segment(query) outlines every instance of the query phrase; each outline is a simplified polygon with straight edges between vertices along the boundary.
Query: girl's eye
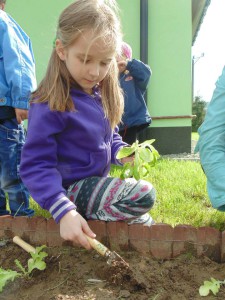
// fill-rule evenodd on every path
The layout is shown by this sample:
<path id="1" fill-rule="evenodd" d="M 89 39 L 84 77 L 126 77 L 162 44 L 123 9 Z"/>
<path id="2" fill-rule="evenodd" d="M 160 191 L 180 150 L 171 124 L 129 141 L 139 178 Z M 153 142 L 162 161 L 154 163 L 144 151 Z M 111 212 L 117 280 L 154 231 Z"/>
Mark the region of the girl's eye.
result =
<path id="1" fill-rule="evenodd" d="M 82 58 L 79 58 L 80 62 L 86 64 L 90 62 L 90 60 L 86 60 Z"/>
<path id="2" fill-rule="evenodd" d="M 107 66 L 111 63 L 109 62 L 101 62 L 101 65 L 103 66 Z"/>

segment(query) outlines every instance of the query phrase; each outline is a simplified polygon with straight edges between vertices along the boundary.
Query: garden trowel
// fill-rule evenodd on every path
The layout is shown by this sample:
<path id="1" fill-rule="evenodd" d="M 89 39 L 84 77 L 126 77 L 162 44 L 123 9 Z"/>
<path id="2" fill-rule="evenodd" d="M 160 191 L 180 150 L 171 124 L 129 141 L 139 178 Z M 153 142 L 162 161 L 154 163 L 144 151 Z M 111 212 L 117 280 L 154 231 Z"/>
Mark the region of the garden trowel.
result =
<path id="1" fill-rule="evenodd" d="M 97 240 L 92 238 L 91 238 L 85 234 L 86 237 L 93 249 L 94 249 L 101 255 L 107 258 L 107 264 L 111 265 L 115 262 L 121 262 L 124 266 L 129 267 L 129 265 L 119 254 L 114 251 L 111 251 L 105 246 Z"/>
<path id="2" fill-rule="evenodd" d="M 16 236 L 13 238 L 13 242 L 18 245 L 23 249 L 29 253 L 31 252 L 35 253 L 35 248 L 23 240 L 18 236 Z"/>

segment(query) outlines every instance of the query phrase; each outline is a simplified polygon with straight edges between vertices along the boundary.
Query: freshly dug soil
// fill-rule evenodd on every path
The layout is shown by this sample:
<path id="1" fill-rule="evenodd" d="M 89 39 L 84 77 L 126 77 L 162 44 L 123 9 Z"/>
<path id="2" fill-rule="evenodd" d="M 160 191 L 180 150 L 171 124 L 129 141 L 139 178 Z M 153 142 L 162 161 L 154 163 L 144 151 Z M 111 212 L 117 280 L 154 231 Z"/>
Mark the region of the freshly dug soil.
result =
<path id="1" fill-rule="evenodd" d="M 28 300 L 32 299 L 45 300 L 82 300 L 86 299 L 93 300 L 115 300 L 113 299 L 127 300 L 166 300 L 225 299 L 225 287 L 221 286 L 220 290 L 216 297 L 211 294 L 204 298 L 200 296 L 198 291 L 204 280 L 208 280 L 212 277 L 218 280 L 225 280 L 225 268 L 224 264 L 219 264 L 205 257 L 196 258 L 188 254 L 179 257 L 175 259 L 160 261 L 148 256 L 144 256 L 136 252 L 118 253 L 129 263 L 129 267 L 121 263 L 114 262 L 111 266 L 107 264 L 105 258 L 101 257 L 94 251 L 87 251 L 80 248 L 66 247 L 49 248 L 43 249 L 49 254 L 46 259 L 47 267 L 44 271 L 34 270 L 30 279 L 18 278 L 13 282 L 9 282 L 0 295 L 0 300 Z M 19 271 L 13 260 L 18 259 L 25 268 L 30 255 L 18 246 L 10 242 L 5 245 L 0 243 L 0 266 L 5 269 L 11 269 Z"/>

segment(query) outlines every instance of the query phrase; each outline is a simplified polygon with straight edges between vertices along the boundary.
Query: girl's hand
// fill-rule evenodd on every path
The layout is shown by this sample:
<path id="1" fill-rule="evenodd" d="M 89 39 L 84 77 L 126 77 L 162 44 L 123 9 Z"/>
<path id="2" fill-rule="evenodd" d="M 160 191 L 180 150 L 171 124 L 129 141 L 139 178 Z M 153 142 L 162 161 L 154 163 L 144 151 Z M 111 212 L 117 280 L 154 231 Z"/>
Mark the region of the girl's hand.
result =
<path id="1" fill-rule="evenodd" d="M 89 250 L 91 249 L 91 247 L 87 239 L 84 234 L 84 233 L 88 235 L 89 237 L 94 238 L 97 236 L 92 232 L 85 219 L 75 210 L 71 210 L 64 215 L 60 221 L 60 235 L 63 239 L 71 241 L 76 244 L 80 245 L 85 248 Z"/>
<path id="2" fill-rule="evenodd" d="M 124 164 L 129 162 L 133 162 L 135 157 L 134 156 L 134 155 L 126 157 L 125 157 L 121 159 L 121 163 Z"/>

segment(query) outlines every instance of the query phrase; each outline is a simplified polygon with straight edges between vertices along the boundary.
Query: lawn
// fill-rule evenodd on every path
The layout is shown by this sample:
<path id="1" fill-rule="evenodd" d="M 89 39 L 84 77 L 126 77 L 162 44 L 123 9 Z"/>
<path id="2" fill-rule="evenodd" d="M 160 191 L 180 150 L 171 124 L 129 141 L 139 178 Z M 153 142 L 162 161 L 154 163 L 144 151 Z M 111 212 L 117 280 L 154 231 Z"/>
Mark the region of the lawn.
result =
<path id="1" fill-rule="evenodd" d="M 173 226 L 180 224 L 187 224 L 198 227 L 201 226 L 210 226 L 221 230 L 225 230 L 225 214 L 214 209 L 212 207 L 207 194 L 206 187 L 206 178 L 199 162 L 189 161 L 180 161 L 165 159 L 160 159 L 157 164 L 152 170 L 151 176 L 147 180 L 153 184 L 157 192 L 157 200 L 151 212 L 151 214 L 154 220 L 159 223 L 165 223 L 170 224 Z M 112 175 L 119 176 L 120 171 L 118 167 L 112 169 Z"/>
<path id="2" fill-rule="evenodd" d="M 198 132 L 192 132 L 191 137 L 192 140 L 197 141 L 198 141 L 199 137 L 199 136 Z"/>

